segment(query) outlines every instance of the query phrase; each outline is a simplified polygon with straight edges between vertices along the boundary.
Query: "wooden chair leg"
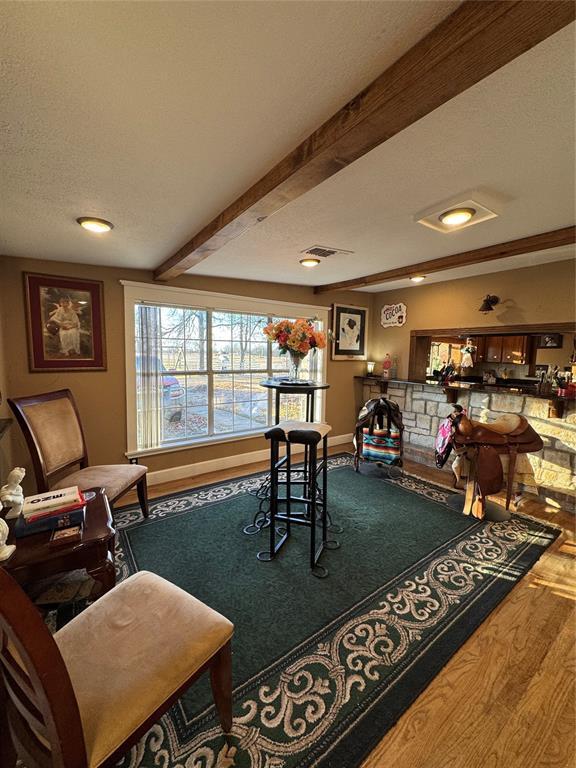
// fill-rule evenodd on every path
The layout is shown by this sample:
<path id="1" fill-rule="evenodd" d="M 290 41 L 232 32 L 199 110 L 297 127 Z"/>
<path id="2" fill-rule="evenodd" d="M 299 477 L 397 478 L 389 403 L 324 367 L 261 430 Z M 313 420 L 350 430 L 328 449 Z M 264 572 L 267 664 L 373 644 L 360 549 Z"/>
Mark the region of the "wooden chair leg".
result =
<path id="1" fill-rule="evenodd" d="M 147 492 L 147 485 L 146 474 L 137 482 L 137 493 L 139 501 L 140 506 L 144 517 L 147 518 L 149 517 L 148 499 Z"/>
<path id="2" fill-rule="evenodd" d="M 210 669 L 211 687 L 216 708 L 218 712 L 221 725 L 225 733 L 229 733 L 232 728 L 232 678 L 231 655 L 231 643 L 229 642 L 222 647 L 214 657 Z"/>
<path id="3" fill-rule="evenodd" d="M 7 706 L 8 696 L 4 688 L 2 680 L 0 675 L 0 765 L 4 768 L 15 768 L 17 757 L 10 732 L 8 723 Z"/>

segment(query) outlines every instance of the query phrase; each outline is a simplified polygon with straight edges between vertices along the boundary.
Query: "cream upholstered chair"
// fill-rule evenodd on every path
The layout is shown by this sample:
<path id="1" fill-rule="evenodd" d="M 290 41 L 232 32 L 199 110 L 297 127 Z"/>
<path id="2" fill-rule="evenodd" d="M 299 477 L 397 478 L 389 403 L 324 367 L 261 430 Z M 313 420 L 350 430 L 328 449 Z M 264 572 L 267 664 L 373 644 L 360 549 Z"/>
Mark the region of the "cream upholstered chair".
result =
<path id="1" fill-rule="evenodd" d="M 111 505 L 120 497 L 135 485 L 143 515 L 149 517 L 146 479 L 147 467 L 136 464 L 89 465 L 86 444 L 76 404 L 70 390 L 64 389 L 39 395 L 8 399 L 9 403 L 23 431 L 32 459 L 39 492 L 73 486 L 77 486 L 82 490 L 95 487 L 103 487 Z M 69 472 L 77 464 L 79 469 Z"/>
<path id="2" fill-rule="evenodd" d="M 8 573 L 0 567 L 0 718 L 2 767 L 12 768 L 16 755 L 29 768 L 94 768 L 114 765 L 201 674 L 210 669 L 212 690 L 222 729 L 230 731 L 232 723 L 231 641 L 234 626 L 223 616 L 161 577 L 142 571 L 126 579 L 51 636 L 36 608 Z M 7 718 L 13 748 L 7 744 L 2 714 Z"/>

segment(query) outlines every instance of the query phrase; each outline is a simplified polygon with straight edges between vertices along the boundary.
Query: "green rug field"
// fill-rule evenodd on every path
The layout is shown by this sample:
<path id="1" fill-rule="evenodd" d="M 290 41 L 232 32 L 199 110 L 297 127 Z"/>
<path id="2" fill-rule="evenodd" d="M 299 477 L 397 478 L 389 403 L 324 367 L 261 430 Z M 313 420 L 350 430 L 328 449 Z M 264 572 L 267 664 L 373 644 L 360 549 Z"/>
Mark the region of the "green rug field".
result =
<path id="1" fill-rule="evenodd" d="M 248 537 L 241 531 L 258 509 L 258 499 L 251 495 L 262 476 L 251 476 L 153 501 L 150 520 L 142 522 L 136 507 L 116 514 L 119 531 L 117 557 L 120 578 L 144 568 L 162 575 L 227 616 L 235 625 L 233 652 L 235 717 L 233 733 L 226 738 L 217 726 L 207 680 L 196 684 L 125 760 L 123 765 L 171 768 L 290 768 L 309 766 L 355 768 L 465 640 L 554 540 L 559 531 L 518 515 L 507 523 L 482 523 L 451 511 L 443 504 L 450 492 L 407 477 L 392 481 L 353 473 L 348 456 L 332 458 L 329 476 L 329 502 L 334 521 L 345 529 L 337 537 L 342 548 L 322 555 L 330 576 L 322 580 L 311 575 L 307 564 L 309 529 L 297 528 L 279 556 L 269 564 L 257 561 L 255 553 L 267 547 L 267 532 Z M 150 616 L 150 631 L 161 633 Z"/>

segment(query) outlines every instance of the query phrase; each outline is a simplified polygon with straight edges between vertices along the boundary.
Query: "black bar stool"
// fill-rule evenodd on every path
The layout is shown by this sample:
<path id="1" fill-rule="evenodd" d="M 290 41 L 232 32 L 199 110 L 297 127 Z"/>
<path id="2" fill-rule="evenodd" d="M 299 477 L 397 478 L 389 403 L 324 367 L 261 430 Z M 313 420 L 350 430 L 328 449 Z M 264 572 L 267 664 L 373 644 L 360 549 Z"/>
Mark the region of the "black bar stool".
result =
<path id="1" fill-rule="evenodd" d="M 270 491 L 270 503 L 269 522 L 270 538 L 269 549 L 258 553 L 257 558 L 262 561 L 272 560 L 290 536 L 292 524 L 310 526 L 310 567 L 314 575 L 322 578 L 328 575 L 327 569 L 317 563 L 324 549 L 334 549 L 340 546 L 337 541 L 327 539 L 328 514 L 327 505 L 327 437 L 331 429 L 329 424 L 293 421 L 283 421 L 266 431 L 265 438 L 271 442 Z M 303 468 L 294 470 L 292 466 L 291 445 L 303 445 L 305 449 L 305 459 Z M 293 486 L 302 486 L 302 496 L 293 495 Z M 286 455 L 280 458 L 280 444 L 286 445 Z M 294 503 L 303 506 L 305 510 L 296 512 L 293 508 Z M 322 441 L 322 457 L 318 462 L 318 446 Z M 279 489 L 286 486 L 286 496 L 279 495 Z M 318 523 L 320 528 L 320 541 L 316 540 Z M 282 530 L 276 528 L 278 522 L 284 523 Z M 280 511 L 281 504 L 285 504 L 285 511 Z M 321 473 L 323 482 L 318 483 L 318 478 Z M 286 477 L 280 480 L 280 472 Z"/>

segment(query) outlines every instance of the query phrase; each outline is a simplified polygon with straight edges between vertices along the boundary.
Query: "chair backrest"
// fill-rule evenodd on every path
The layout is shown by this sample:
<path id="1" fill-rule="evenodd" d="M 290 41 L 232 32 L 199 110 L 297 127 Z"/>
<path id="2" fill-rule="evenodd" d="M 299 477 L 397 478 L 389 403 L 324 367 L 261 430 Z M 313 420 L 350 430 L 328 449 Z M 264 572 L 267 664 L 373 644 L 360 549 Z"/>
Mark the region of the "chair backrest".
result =
<path id="1" fill-rule="evenodd" d="M 66 667 L 56 644 L 38 611 L 20 587 L 4 569 L 0 568 L 0 686 L 4 686 L 8 717 L 13 744 L 19 757 L 28 768 L 83 768 L 87 766 L 86 751 L 78 706 Z"/>
<path id="2" fill-rule="evenodd" d="M 32 396 L 8 399 L 9 404 L 23 432 L 31 454 L 39 493 L 49 490 L 49 478 L 78 463 L 82 467 L 89 465 L 84 435 L 75 401 L 69 388 L 58 391 Z"/>

